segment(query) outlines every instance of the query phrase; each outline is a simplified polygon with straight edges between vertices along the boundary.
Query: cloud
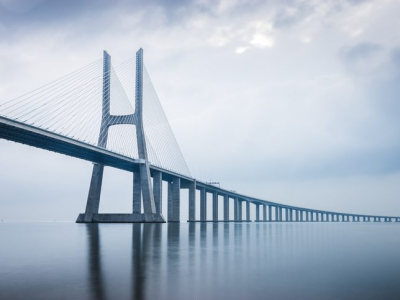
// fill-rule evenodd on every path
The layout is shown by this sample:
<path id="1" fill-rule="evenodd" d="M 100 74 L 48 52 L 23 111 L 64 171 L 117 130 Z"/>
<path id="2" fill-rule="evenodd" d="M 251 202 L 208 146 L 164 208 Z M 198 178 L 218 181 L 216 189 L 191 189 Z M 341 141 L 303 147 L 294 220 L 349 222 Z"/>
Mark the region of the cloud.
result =
<path id="1" fill-rule="evenodd" d="M 345 48 L 341 50 L 341 56 L 345 62 L 353 63 L 362 60 L 366 60 L 371 58 L 378 53 L 383 50 L 382 46 L 376 43 L 372 43 L 364 42 L 350 47 L 345 47 Z"/>

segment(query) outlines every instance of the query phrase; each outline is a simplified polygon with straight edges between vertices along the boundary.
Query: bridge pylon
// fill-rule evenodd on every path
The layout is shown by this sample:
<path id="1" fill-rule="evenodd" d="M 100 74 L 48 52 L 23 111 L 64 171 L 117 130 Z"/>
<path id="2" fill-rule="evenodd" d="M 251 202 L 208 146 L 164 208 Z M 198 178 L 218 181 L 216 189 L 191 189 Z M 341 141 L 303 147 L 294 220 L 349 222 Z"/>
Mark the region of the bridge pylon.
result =
<path id="1" fill-rule="evenodd" d="M 114 223 L 157 222 L 166 222 L 161 212 L 161 207 L 155 203 L 146 144 L 143 122 L 143 49 L 139 49 L 136 54 L 136 79 L 135 102 L 135 113 L 128 115 L 111 115 L 110 111 L 111 63 L 111 56 L 104 50 L 103 69 L 102 119 L 98 141 L 98 147 L 107 148 L 108 130 L 110 126 L 124 124 L 135 125 L 139 158 L 139 170 L 132 170 L 133 174 L 133 206 L 132 213 L 128 214 L 109 214 L 105 213 L 99 214 L 99 209 L 101 192 L 104 169 L 104 164 L 94 163 L 89 191 L 87 201 L 85 213 L 79 215 L 76 222 L 79 223 L 99 223 L 103 222 Z M 141 205 L 143 202 L 143 213 L 141 213 Z"/>

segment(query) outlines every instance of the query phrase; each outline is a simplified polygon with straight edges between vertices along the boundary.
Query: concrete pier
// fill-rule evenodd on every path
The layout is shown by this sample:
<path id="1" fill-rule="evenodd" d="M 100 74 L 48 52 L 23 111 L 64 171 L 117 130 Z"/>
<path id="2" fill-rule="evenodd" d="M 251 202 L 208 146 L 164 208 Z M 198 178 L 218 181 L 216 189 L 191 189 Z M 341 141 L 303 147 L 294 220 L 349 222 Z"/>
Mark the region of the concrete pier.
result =
<path id="1" fill-rule="evenodd" d="M 263 205 L 263 221 L 267 221 L 267 205 Z"/>
<path id="2" fill-rule="evenodd" d="M 239 206 L 238 201 L 239 201 L 237 197 L 235 197 L 234 200 L 234 219 L 235 221 L 239 221 Z"/>
<path id="3" fill-rule="evenodd" d="M 156 212 L 161 215 L 162 215 L 162 173 L 160 172 L 154 172 L 153 181 L 153 185 L 154 199 Z"/>
<path id="4" fill-rule="evenodd" d="M 173 196 L 172 203 L 172 221 L 175 222 L 180 222 L 180 190 L 181 182 L 179 177 L 175 177 L 173 180 L 172 189 L 172 198 Z"/>
<path id="5" fill-rule="evenodd" d="M 242 200 L 238 199 L 238 221 L 242 221 L 243 218 L 242 207 L 243 209 Z"/>
<path id="6" fill-rule="evenodd" d="M 173 221 L 173 184 L 170 180 L 168 183 L 167 189 L 167 218 L 168 222 Z"/>
<path id="7" fill-rule="evenodd" d="M 193 183 L 189 185 L 189 221 L 194 221 L 196 220 L 195 215 L 196 217 L 196 181 L 193 182 Z"/>
<path id="8" fill-rule="evenodd" d="M 206 192 L 205 188 L 201 188 L 200 191 L 200 221 L 206 221 L 207 219 L 207 205 Z"/>
<path id="9" fill-rule="evenodd" d="M 228 195 L 224 195 L 224 221 L 229 221 L 229 197 Z"/>
<path id="10" fill-rule="evenodd" d="M 217 192 L 213 192 L 213 221 L 218 221 L 218 196 Z"/>
<path id="11" fill-rule="evenodd" d="M 270 221 L 271 223 L 272 219 L 272 206 L 270 205 L 268 205 L 268 221 Z"/>
<path id="12" fill-rule="evenodd" d="M 260 205 L 259 204 L 255 204 L 256 208 L 256 220 L 257 222 L 260 221 L 259 215 L 260 213 Z"/>
<path id="13" fill-rule="evenodd" d="M 141 188 L 141 183 L 140 176 L 139 172 L 134 172 L 132 173 L 133 177 L 133 199 L 132 212 L 137 214 L 141 214 L 141 208 L 142 210 L 141 203 L 142 205 Z"/>

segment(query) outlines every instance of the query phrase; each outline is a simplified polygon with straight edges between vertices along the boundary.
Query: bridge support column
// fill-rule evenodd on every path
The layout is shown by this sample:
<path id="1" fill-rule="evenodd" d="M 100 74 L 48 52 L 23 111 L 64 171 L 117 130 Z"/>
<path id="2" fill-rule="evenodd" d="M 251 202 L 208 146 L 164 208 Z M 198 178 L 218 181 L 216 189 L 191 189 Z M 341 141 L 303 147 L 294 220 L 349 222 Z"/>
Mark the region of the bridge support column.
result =
<path id="1" fill-rule="evenodd" d="M 154 199 L 156 212 L 161 215 L 162 215 L 162 173 L 157 171 L 158 172 L 154 172 L 153 179 L 153 185 Z"/>
<path id="2" fill-rule="evenodd" d="M 288 222 L 289 220 L 289 209 L 287 208 L 285 208 L 285 221 Z"/>
<path id="3" fill-rule="evenodd" d="M 193 181 L 193 182 L 189 184 L 189 221 L 195 221 L 196 209 L 196 180 Z"/>
<path id="4" fill-rule="evenodd" d="M 272 206 L 270 205 L 268 205 L 268 221 L 270 221 L 271 223 L 272 219 Z"/>
<path id="5" fill-rule="evenodd" d="M 274 206 L 275 210 L 275 222 L 279 221 L 279 211 L 278 213 L 279 210 L 277 206 Z"/>
<path id="6" fill-rule="evenodd" d="M 259 213 L 260 215 L 260 205 L 259 204 L 255 204 L 256 208 L 256 221 L 259 222 L 260 220 Z"/>
<path id="7" fill-rule="evenodd" d="M 172 196 L 173 196 L 172 202 L 173 212 L 173 222 L 180 222 L 180 187 L 181 185 L 180 178 L 176 177 L 173 180 Z"/>
<path id="8" fill-rule="evenodd" d="M 218 194 L 217 192 L 213 192 L 213 220 L 214 222 L 218 221 Z"/>
<path id="9" fill-rule="evenodd" d="M 173 220 L 173 183 L 169 181 L 168 183 L 167 200 L 167 218 L 168 222 L 174 221 Z"/>
<path id="10" fill-rule="evenodd" d="M 237 197 L 235 197 L 234 200 L 234 221 L 239 221 L 239 203 L 238 203 L 239 201 Z"/>
<path id="11" fill-rule="evenodd" d="M 267 205 L 263 205 L 263 220 L 264 222 L 267 221 Z"/>
<path id="12" fill-rule="evenodd" d="M 200 221 L 206 221 L 207 219 L 207 215 L 206 217 L 207 211 L 206 191 L 205 188 L 201 188 L 200 191 Z"/>
<path id="13" fill-rule="evenodd" d="M 242 214 L 243 216 L 242 211 L 243 206 L 242 205 L 242 201 L 238 199 L 238 221 L 242 221 Z"/>
<path id="14" fill-rule="evenodd" d="M 229 221 L 229 197 L 228 195 L 224 195 L 224 221 Z"/>
<path id="15" fill-rule="evenodd" d="M 248 201 L 246 201 L 246 221 L 250 221 L 250 202 Z"/>
<path id="16" fill-rule="evenodd" d="M 133 197 L 132 202 L 133 200 L 132 210 L 133 214 L 141 214 L 142 205 L 141 192 L 142 194 L 141 187 L 140 172 L 133 172 Z"/>

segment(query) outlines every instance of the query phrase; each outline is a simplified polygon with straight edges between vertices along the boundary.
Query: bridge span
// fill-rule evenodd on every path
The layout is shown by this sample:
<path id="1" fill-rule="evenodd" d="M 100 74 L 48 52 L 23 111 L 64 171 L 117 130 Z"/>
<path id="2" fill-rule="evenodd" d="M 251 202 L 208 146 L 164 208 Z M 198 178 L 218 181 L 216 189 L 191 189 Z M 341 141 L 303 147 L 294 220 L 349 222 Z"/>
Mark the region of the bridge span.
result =
<path id="1" fill-rule="evenodd" d="M 111 65 L 111 58 L 106 51 L 102 60 L 101 93 L 98 99 L 100 113 L 98 123 L 99 131 L 95 134 L 97 141 L 89 139 L 93 124 L 86 125 L 87 115 L 76 107 L 66 108 L 72 90 L 78 89 L 71 82 L 73 77 L 67 77 L 68 83 L 61 82 L 68 87 L 57 85 L 52 86 L 54 95 L 50 98 L 48 88 L 35 93 L 33 97 L 38 101 L 37 107 L 30 103 L 20 104 L 22 100 L 10 101 L 0 107 L 0 138 L 93 162 L 93 171 L 85 213 L 78 215 L 77 223 L 93 223 L 167 222 L 180 222 L 181 196 L 181 189 L 188 190 L 189 222 L 251 222 L 250 206 L 254 205 L 256 209 L 255 222 L 400 222 L 400 217 L 390 216 L 357 214 L 319 210 L 282 204 L 245 195 L 231 191 L 197 180 L 190 175 L 182 157 L 179 157 L 180 150 L 175 148 L 174 161 L 163 160 L 166 154 L 161 153 L 159 142 L 163 140 L 162 145 L 168 144 L 164 137 L 171 135 L 169 123 L 165 128 L 149 123 L 150 117 L 146 115 L 146 94 L 156 93 L 150 88 L 143 88 L 146 77 L 143 62 L 143 49 L 137 52 L 134 66 L 135 72 L 135 106 L 130 113 L 112 114 L 111 104 L 112 92 L 113 85 L 121 89 L 119 96 L 126 92 L 121 86 L 122 79 L 118 78 Z M 99 207 L 104 165 L 133 173 L 133 190 L 132 213 L 126 214 L 117 214 L 99 213 Z M 115 145 L 122 146 L 122 150 L 110 146 L 110 128 L 117 125 L 131 125 L 128 136 L 135 136 L 133 140 L 113 140 Z M 83 74 L 74 79 L 79 85 L 81 96 L 94 87 L 87 86 L 94 80 L 90 78 L 87 84 L 82 84 Z M 167 182 L 167 219 L 162 215 L 163 181 Z M 212 194 L 212 220 L 207 219 L 207 194 Z M 65 122 L 62 115 L 63 109 L 70 109 L 66 114 L 69 118 L 74 117 L 77 124 L 69 120 Z M 200 218 L 196 220 L 196 201 L 200 201 Z M 136 149 L 133 154 L 125 149 L 127 145 Z M 233 199 L 233 215 L 230 215 L 230 199 Z M 47 126 L 50 119 L 53 124 L 63 124 L 56 127 Z M 54 114 L 62 116 L 58 122 L 54 121 Z M 219 219 L 219 209 L 223 209 L 223 220 Z M 219 206 L 219 197 L 223 197 L 223 207 Z M 75 135 L 66 134 L 66 127 L 70 132 L 75 130 Z M 196 199 L 196 191 L 200 191 L 200 199 Z M 78 135 L 82 132 L 85 134 L 85 139 Z M 89 128 L 82 131 L 83 125 Z M 63 96 L 66 100 L 60 101 Z"/>

